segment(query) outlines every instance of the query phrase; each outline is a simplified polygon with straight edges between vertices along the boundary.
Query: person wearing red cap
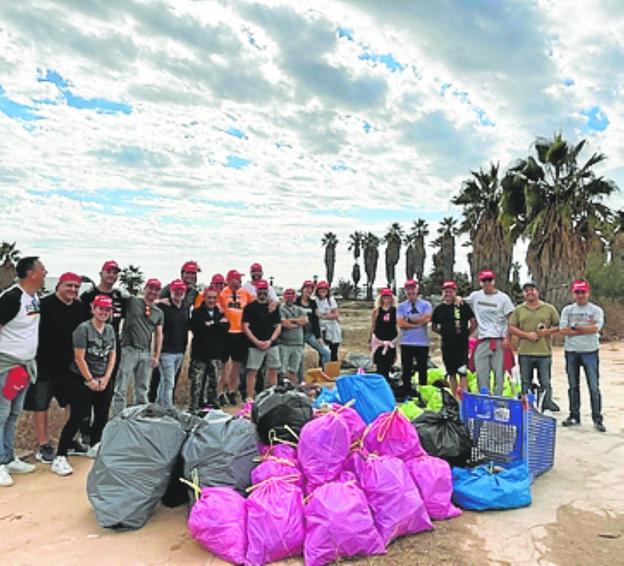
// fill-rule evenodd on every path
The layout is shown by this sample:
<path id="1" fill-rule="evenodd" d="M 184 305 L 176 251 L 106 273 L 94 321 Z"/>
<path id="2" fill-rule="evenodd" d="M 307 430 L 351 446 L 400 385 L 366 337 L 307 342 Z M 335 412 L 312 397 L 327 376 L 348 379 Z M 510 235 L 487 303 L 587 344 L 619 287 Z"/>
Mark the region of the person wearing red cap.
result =
<path id="1" fill-rule="evenodd" d="M 223 406 L 228 404 L 237 405 L 237 393 L 241 366 L 247 358 L 248 342 L 243 332 L 242 324 L 243 308 L 254 300 L 254 296 L 241 287 L 242 274 L 233 269 L 228 272 L 226 277 L 227 285 L 219 295 L 219 303 L 229 323 L 229 329 L 226 335 L 225 350 L 225 358 L 231 360 L 229 371 L 224 365 L 223 373 L 218 385 L 219 403 Z"/>
<path id="2" fill-rule="evenodd" d="M 82 305 L 77 298 L 82 281 L 80 276 L 71 272 L 66 272 L 59 277 L 55 292 L 41 299 L 39 334 L 37 357 L 38 379 L 29 389 L 24 404 L 24 410 L 33 412 L 33 426 L 39 447 L 35 455 L 37 460 L 50 465 L 54 458 L 54 451 L 48 433 L 48 411 L 52 398 L 56 399 L 61 408 L 68 406 L 68 402 L 66 390 L 70 367 L 74 357 L 72 337 L 74 331 L 82 321 Z"/>
<path id="3" fill-rule="evenodd" d="M 74 437 L 84 419 L 90 416 L 93 410 L 94 418 L 90 436 L 90 448 L 87 456 L 95 457 L 104 427 L 107 423 L 109 403 L 106 392 L 111 383 L 116 354 L 116 335 L 112 326 L 106 322 L 110 319 L 113 309 L 113 300 L 105 295 L 99 295 L 94 298 L 91 306 L 93 314 L 91 321 L 82 322 L 75 330 L 72 337 L 74 352 L 74 359 L 71 365 L 71 371 L 67 381 L 67 393 L 71 407 L 70 416 L 61 433 L 57 453 L 50 470 L 62 477 L 71 474 L 74 470 L 66 459 Z"/>
<path id="4" fill-rule="evenodd" d="M 574 281 L 571 286 L 574 302 L 564 307 L 561 314 L 560 331 L 564 336 L 564 345 L 566 368 L 569 386 L 568 392 L 570 409 L 569 417 L 561 424 L 566 427 L 580 425 L 580 368 L 584 369 L 590 395 L 591 410 L 594 427 L 600 432 L 607 432 L 603 422 L 601 393 L 599 386 L 599 346 L 600 332 L 604 324 L 604 312 L 602 308 L 589 301 L 591 288 L 587 281 L 580 279 Z"/>
<path id="5" fill-rule="evenodd" d="M 479 275 L 481 290 L 473 291 L 466 300 L 472 308 L 478 325 L 478 343 L 474 353 L 474 361 L 477 377 L 479 390 L 490 390 L 490 373 L 494 371 L 495 381 L 494 394 L 498 396 L 502 395 L 504 382 L 504 352 L 510 348 L 508 322 L 515 307 L 509 296 L 495 287 L 495 275 L 493 271 L 487 269 L 481 271 Z"/>
<path id="6" fill-rule="evenodd" d="M 398 337 L 397 316 L 396 301 L 391 288 L 383 288 L 380 292 L 377 306 L 373 309 L 369 341 L 373 362 L 376 366 L 377 372 L 389 380 L 390 372 L 396 359 L 396 348 Z"/>
<path id="7" fill-rule="evenodd" d="M 80 298 L 83 310 L 83 321 L 90 320 L 92 316 L 91 307 L 92 302 L 95 297 L 102 294 L 110 297 L 113 301 L 113 314 L 110 322 L 115 330 L 117 336 L 119 339 L 120 331 L 120 325 L 125 313 L 126 302 L 128 297 L 127 293 L 114 286 L 118 282 L 120 271 L 119 264 L 114 260 L 108 260 L 103 263 L 100 272 L 100 282 L 96 285 L 94 284 L 92 289 L 83 292 Z M 119 363 L 119 351 L 118 353 L 117 365 Z"/>
<path id="8" fill-rule="evenodd" d="M 457 292 L 457 284 L 453 281 L 445 281 L 442 285 L 442 294 L 443 302 L 434 309 L 432 315 L 432 330 L 441 335 L 441 350 L 446 372 L 446 376 L 449 381 L 453 394 L 458 395 L 458 386 L 457 375 L 460 379 L 459 385 L 463 391 L 467 389 L 468 340 L 470 334 L 475 330 L 476 326 L 475 316 L 470 306 L 466 302 L 456 303 Z"/>
<path id="9" fill-rule="evenodd" d="M 331 296 L 330 284 L 326 281 L 321 281 L 317 284 L 316 291 L 317 314 L 319 318 L 321 334 L 324 343 L 329 347 L 331 354 L 331 361 L 338 361 L 338 357 L 339 347 L 342 340 L 342 332 L 339 320 L 339 312 L 337 303 L 334 297 Z"/>
<path id="10" fill-rule="evenodd" d="M 148 402 L 148 391 L 152 369 L 158 365 L 163 341 L 163 329 L 164 317 L 163 312 L 155 303 L 162 288 L 161 282 L 157 279 L 151 278 L 145 284 L 143 298 L 130 297 L 127 303 L 126 314 L 122 339 L 122 350 L 119 374 L 115 384 L 112 405 L 112 415 L 116 416 L 125 408 L 128 387 L 132 380 L 134 386 L 134 400 L 136 404 L 143 404 Z"/>
<path id="11" fill-rule="evenodd" d="M 182 265 L 180 278 L 186 286 L 185 294 L 183 300 L 183 304 L 186 309 L 190 309 L 194 304 L 200 292 L 197 289 L 197 282 L 198 274 L 201 270 L 196 262 L 191 260 L 186 262 Z M 170 300 L 171 298 L 170 285 L 168 284 L 163 287 L 160 293 L 160 298 L 163 299 Z"/>
<path id="12" fill-rule="evenodd" d="M 247 400 L 253 399 L 257 373 L 261 366 L 266 362 L 268 386 L 273 386 L 277 384 L 277 373 L 281 366 L 279 351 L 276 343 L 281 331 L 281 319 L 279 309 L 270 310 L 268 297 L 269 285 L 265 280 L 259 280 L 256 286 L 256 300 L 245 306 L 242 317 L 243 331 L 252 345 L 248 349 L 246 387 Z"/>
<path id="13" fill-rule="evenodd" d="M 331 360 L 331 353 L 328 347 L 322 342 L 320 326 L 320 321 L 317 312 L 318 306 L 313 296 L 315 285 L 312 280 L 305 280 L 302 285 L 300 295 L 295 302 L 299 306 L 303 308 L 308 319 L 308 323 L 304 327 L 304 342 L 319 353 L 319 366 L 324 369 L 326 363 Z M 298 372 L 298 376 L 300 383 L 304 378 L 304 365 L 302 361 Z"/>
<path id="14" fill-rule="evenodd" d="M 283 293 L 283 300 L 279 308 L 282 328 L 278 340 L 279 351 L 283 374 L 287 376 L 294 385 L 299 384 L 298 374 L 303 362 L 304 344 L 304 328 L 308 323 L 308 319 L 305 308 L 295 304 L 296 294 L 294 288 L 287 288 Z"/>
<path id="15" fill-rule="evenodd" d="M 243 288 L 249 292 L 252 296 L 256 297 L 256 291 L 257 283 L 261 280 L 263 280 L 263 269 L 261 264 L 257 263 L 253 263 L 250 267 L 250 280 L 243 285 Z M 269 286 L 268 295 L 270 302 L 276 303 L 278 302 L 278 298 L 276 293 L 272 286 Z"/>

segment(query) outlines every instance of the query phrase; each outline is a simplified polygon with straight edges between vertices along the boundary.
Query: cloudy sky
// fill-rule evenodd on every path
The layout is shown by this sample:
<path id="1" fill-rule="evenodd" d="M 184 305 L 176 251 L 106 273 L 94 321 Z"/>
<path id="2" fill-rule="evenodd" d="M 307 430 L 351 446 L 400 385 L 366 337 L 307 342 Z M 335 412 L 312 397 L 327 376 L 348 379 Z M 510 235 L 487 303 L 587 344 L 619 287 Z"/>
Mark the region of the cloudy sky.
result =
<path id="1" fill-rule="evenodd" d="M 71 269 L 94 276 L 105 258 L 141 265 L 147 274 L 170 280 L 185 259 L 197 259 L 207 275 L 234 267 L 246 272 L 251 261 L 260 261 L 281 284 L 296 284 L 314 274 L 323 275 L 321 234 L 332 229 L 339 237 L 337 276 L 349 275 L 351 262 L 346 246 L 347 235 L 357 229 L 380 233 L 394 220 L 407 226 L 417 217 L 428 219 L 434 232 L 441 217 L 460 214 L 448 202 L 471 170 L 498 160 L 502 166 L 528 153 L 533 137 L 562 131 L 568 139 L 590 138 L 590 149 L 604 151 L 609 158 L 601 172 L 624 186 L 624 4 L 619 0 L 525 0 L 354 1 L 322 0 L 289 2 L 117 0 L 0 2 L 0 240 L 17 241 L 22 252 L 42 255 L 52 275 Z M 462 250 L 458 268 L 467 269 Z M 609 204 L 623 206 L 621 194 Z"/>

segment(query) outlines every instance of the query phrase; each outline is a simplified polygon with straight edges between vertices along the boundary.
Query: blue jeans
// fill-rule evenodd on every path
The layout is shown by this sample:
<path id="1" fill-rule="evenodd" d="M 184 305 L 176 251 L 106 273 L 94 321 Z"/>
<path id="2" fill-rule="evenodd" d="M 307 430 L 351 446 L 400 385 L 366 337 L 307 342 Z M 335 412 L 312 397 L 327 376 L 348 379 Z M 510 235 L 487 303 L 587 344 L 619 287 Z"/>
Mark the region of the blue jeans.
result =
<path id="1" fill-rule="evenodd" d="M 168 353 L 166 352 L 161 354 L 160 361 L 160 369 L 161 377 L 157 394 L 157 402 L 165 407 L 171 407 L 173 404 L 173 392 L 175 384 L 175 376 L 181 367 L 184 359 L 184 353 Z"/>
<path id="2" fill-rule="evenodd" d="M 584 369 L 590 395 L 592 418 L 595 423 L 602 423 L 601 404 L 601 394 L 599 388 L 599 358 L 598 351 L 590 352 L 571 352 L 565 351 L 566 370 L 568 378 L 569 386 L 568 392 L 570 409 L 570 417 L 580 420 L 580 367 Z"/>
<path id="3" fill-rule="evenodd" d="M 323 367 L 331 358 L 331 352 L 329 348 L 325 345 L 320 343 L 318 339 L 313 334 L 309 334 L 304 337 L 304 342 L 318 352 L 321 358 L 322 364 Z M 299 367 L 298 376 L 300 383 L 304 381 L 304 361 L 303 358 Z"/>
<path id="4" fill-rule="evenodd" d="M 0 465 L 9 464 L 14 458 L 14 441 L 15 437 L 17 420 L 22 411 L 24 402 L 28 387 L 25 387 L 12 401 L 5 398 L 1 391 L 4 387 L 8 373 L 8 371 L 0 373 Z"/>
<path id="5" fill-rule="evenodd" d="M 522 392 L 526 393 L 530 392 L 532 383 L 534 370 L 537 370 L 537 375 L 539 383 L 543 391 L 543 401 L 542 406 L 546 409 L 550 409 L 552 405 L 551 370 L 552 360 L 551 356 L 518 355 L 519 370 L 521 376 Z"/>

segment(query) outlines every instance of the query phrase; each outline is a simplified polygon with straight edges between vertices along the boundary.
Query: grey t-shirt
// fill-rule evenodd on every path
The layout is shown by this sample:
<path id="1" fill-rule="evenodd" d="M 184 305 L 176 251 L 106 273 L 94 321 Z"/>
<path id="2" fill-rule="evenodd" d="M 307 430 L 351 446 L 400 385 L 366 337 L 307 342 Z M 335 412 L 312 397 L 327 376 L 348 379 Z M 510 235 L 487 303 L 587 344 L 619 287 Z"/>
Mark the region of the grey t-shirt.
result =
<path id="1" fill-rule="evenodd" d="M 560 329 L 575 326 L 591 325 L 596 324 L 599 330 L 604 326 L 604 313 L 602 308 L 592 303 L 588 302 L 585 306 L 580 306 L 575 303 L 564 307 L 561 314 L 560 323 Z M 599 349 L 599 333 L 563 337 L 564 339 L 564 350 L 572 352 L 593 352 Z"/>
<path id="2" fill-rule="evenodd" d="M 151 347 L 152 336 L 157 326 L 162 326 L 164 322 L 164 315 L 161 309 L 155 305 L 151 305 L 149 308 L 143 300 L 135 297 L 130 297 L 127 304 L 121 344 L 127 346 L 149 351 Z"/>
<path id="3" fill-rule="evenodd" d="M 97 331 L 90 320 L 82 323 L 77 327 L 73 333 L 73 345 L 75 349 L 85 349 L 85 360 L 90 371 L 93 377 L 100 377 L 104 375 L 108 364 L 110 353 L 114 351 L 116 346 L 116 336 L 113 328 L 110 324 L 106 323 L 101 334 Z M 75 361 L 72 361 L 71 370 L 80 375 L 82 375 Z"/>
<path id="4" fill-rule="evenodd" d="M 505 293 L 498 290 L 492 294 L 487 294 L 482 290 L 472 292 L 466 300 L 472 308 L 478 325 L 478 336 L 480 339 L 489 338 L 504 338 L 507 332 L 508 326 L 507 315 L 511 314 L 514 310 L 514 306 L 509 296 Z"/>
<path id="5" fill-rule="evenodd" d="M 304 326 L 300 326 L 290 329 L 282 328 L 278 341 L 281 345 L 303 346 L 304 342 Z M 288 306 L 288 305 L 284 303 L 279 306 L 281 320 L 304 317 L 307 313 L 307 309 L 297 305 Z"/>

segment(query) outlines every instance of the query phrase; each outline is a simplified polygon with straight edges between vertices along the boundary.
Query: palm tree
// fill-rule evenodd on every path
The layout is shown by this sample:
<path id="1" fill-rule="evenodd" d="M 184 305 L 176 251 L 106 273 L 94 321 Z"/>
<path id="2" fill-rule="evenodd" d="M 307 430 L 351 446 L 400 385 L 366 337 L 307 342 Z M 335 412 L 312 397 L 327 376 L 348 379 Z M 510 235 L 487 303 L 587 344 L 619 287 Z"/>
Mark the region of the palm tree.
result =
<path id="1" fill-rule="evenodd" d="M 501 213 L 501 201 L 503 192 L 499 179 L 499 165 L 491 162 L 489 170 L 472 171 L 470 178 L 464 181 L 458 195 L 453 198 L 452 203 L 462 207 L 463 219 L 459 229 L 460 233 L 467 233 L 473 249 L 469 259 L 473 286 L 478 287 L 478 273 L 483 269 L 487 268 L 491 269 L 496 273 L 498 286 L 503 290 L 507 290 L 512 259 L 514 238 L 509 226 L 503 220 Z"/>
<path id="2" fill-rule="evenodd" d="M 402 241 L 404 236 L 404 232 L 400 224 L 395 222 L 390 225 L 384 237 L 384 242 L 386 243 L 385 258 L 385 262 L 387 286 L 393 288 L 396 294 L 396 266 L 399 260 Z"/>
<path id="3" fill-rule="evenodd" d="M 607 158 L 603 153 L 595 153 L 582 165 L 578 165 L 578 157 L 586 142 L 582 140 L 575 145 L 568 144 L 558 133 L 551 139 L 539 138 L 534 142 L 535 157 L 529 156 L 509 169 L 501 184 L 504 192 L 502 203 L 509 226 L 529 240 L 526 259 L 529 270 L 548 300 L 561 308 L 568 298 L 570 281 L 585 274 L 588 253 L 596 236 L 596 225 L 609 220 L 612 211 L 601 201 L 617 190 L 617 185 L 612 181 L 596 175 L 593 168 Z"/>
<path id="4" fill-rule="evenodd" d="M 513 262 L 511 265 L 511 270 L 512 274 L 511 281 L 513 287 L 519 290 L 520 286 L 520 274 L 521 264 L 518 262 Z"/>
<path id="5" fill-rule="evenodd" d="M 356 231 L 349 235 L 348 246 L 348 250 L 353 251 L 354 263 L 352 269 L 352 278 L 355 288 L 357 289 L 361 276 L 361 272 L 359 264 L 359 258 L 361 254 L 362 244 L 364 236 L 364 233 L 360 231 Z"/>
<path id="6" fill-rule="evenodd" d="M 365 234 L 362 245 L 363 246 L 365 270 L 367 277 L 367 300 L 373 300 L 373 287 L 376 276 L 377 267 L 379 256 L 379 246 L 381 242 L 380 238 L 370 232 Z"/>
<path id="7" fill-rule="evenodd" d="M 437 232 L 439 237 L 432 244 L 438 248 L 437 253 L 433 255 L 434 269 L 434 277 L 437 283 L 442 283 L 442 281 L 452 279 L 454 270 L 455 258 L 455 237 L 458 231 L 457 220 L 452 217 L 445 217 L 441 222 Z"/>
<path id="8" fill-rule="evenodd" d="M 608 242 L 610 257 L 610 263 L 624 268 L 624 208 L 615 213 L 613 221 L 611 225 L 611 231 L 609 235 Z"/>
<path id="9" fill-rule="evenodd" d="M 325 248 L 325 255 L 324 259 L 326 271 L 326 278 L 330 285 L 332 284 L 334 273 L 336 257 L 335 253 L 338 242 L 337 236 L 332 231 L 324 234 L 322 240 L 322 244 Z"/>
<path id="10" fill-rule="evenodd" d="M 145 280 L 144 274 L 142 272 L 140 267 L 131 264 L 122 270 L 118 279 L 131 295 L 137 296 Z"/>
<path id="11" fill-rule="evenodd" d="M 424 276 L 424 265 L 426 256 L 425 243 L 425 238 L 429 233 L 428 225 L 426 221 L 422 219 L 417 219 L 413 224 L 410 232 L 405 237 L 404 242 L 407 246 L 406 251 L 406 279 L 413 279 L 415 275 L 418 280 L 422 280 Z"/>
<path id="12" fill-rule="evenodd" d="M 10 286 L 15 281 L 16 275 L 15 265 L 16 265 L 20 258 L 20 251 L 16 247 L 16 242 L 11 243 L 5 242 L 0 243 L 0 291 Z"/>
<path id="13" fill-rule="evenodd" d="M 352 269 L 352 278 L 354 286 L 357 289 L 359 282 L 361 278 L 361 272 L 360 268 L 359 263 L 354 263 Z"/>

